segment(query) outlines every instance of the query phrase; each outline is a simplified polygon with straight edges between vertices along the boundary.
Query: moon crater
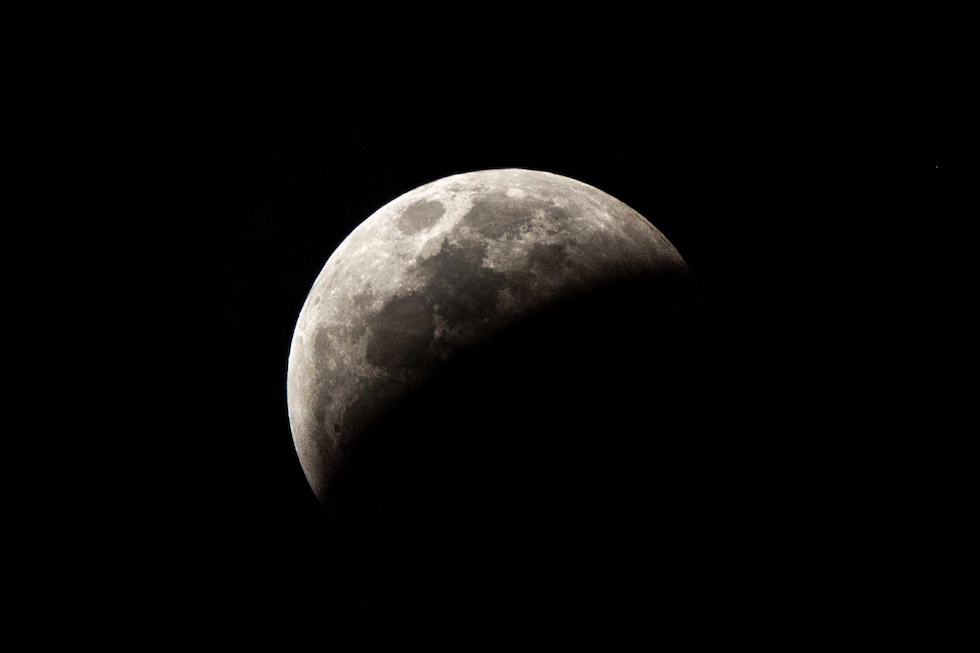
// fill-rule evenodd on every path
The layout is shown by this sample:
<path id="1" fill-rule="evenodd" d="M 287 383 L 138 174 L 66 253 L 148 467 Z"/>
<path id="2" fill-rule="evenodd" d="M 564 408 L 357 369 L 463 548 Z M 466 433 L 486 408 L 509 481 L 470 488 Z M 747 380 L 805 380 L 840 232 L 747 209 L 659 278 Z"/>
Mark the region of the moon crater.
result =
<path id="1" fill-rule="evenodd" d="M 398 227 L 404 234 L 415 234 L 432 228 L 445 213 L 445 206 L 438 200 L 421 200 L 410 206 L 402 212 L 397 222 Z"/>

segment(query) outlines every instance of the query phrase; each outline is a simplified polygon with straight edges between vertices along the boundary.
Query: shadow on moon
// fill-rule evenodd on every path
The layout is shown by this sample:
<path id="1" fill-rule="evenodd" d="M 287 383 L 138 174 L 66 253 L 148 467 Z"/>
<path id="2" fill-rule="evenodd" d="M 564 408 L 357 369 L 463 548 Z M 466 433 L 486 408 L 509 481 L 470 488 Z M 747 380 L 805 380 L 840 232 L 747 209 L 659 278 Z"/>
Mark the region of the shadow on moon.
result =
<path id="1" fill-rule="evenodd" d="M 500 595 L 538 578 L 552 599 L 573 600 L 618 586 L 623 574 L 668 576 L 680 571 L 663 561 L 690 557 L 724 526 L 719 496 L 732 473 L 728 439 L 717 432 L 721 407 L 716 377 L 717 345 L 692 277 L 684 270 L 607 286 L 533 315 L 481 344 L 458 353 L 437 371 L 431 381 L 376 421 L 346 454 L 346 462 L 338 476 L 329 510 L 348 546 L 347 560 L 357 568 L 357 578 L 380 578 L 390 588 L 451 587 Z"/>

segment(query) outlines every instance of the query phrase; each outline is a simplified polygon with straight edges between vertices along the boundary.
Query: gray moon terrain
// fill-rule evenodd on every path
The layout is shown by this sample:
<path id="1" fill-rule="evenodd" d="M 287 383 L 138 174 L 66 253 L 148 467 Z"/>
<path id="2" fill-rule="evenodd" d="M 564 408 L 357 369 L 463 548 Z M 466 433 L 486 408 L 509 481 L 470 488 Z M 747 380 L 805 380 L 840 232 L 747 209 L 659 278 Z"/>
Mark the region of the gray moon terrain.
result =
<path id="1" fill-rule="evenodd" d="M 695 403 L 711 329 L 698 288 L 680 254 L 661 232 L 628 205 L 585 183 L 547 172 L 518 169 L 496 169 L 454 175 L 423 185 L 389 202 L 360 224 L 329 258 L 314 283 L 298 317 L 288 359 L 287 398 L 290 427 L 302 469 L 321 504 L 340 521 L 364 529 L 405 528 L 464 521 L 502 524 L 535 523 L 602 510 L 593 504 L 650 492 L 643 479 L 678 464 L 679 455 L 664 443 L 677 442 L 688 418 L 701 410 Z"/>

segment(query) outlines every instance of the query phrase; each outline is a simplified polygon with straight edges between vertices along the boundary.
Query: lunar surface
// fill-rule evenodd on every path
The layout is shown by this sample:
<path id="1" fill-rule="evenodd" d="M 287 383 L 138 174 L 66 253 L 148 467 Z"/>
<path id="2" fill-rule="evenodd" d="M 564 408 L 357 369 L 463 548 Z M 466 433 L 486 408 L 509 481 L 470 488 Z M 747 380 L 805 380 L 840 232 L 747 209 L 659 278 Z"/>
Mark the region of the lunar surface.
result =
<path id="1" fill-rule="evenodd" d="M 699 351 L 704 314 L 697 288 L 680 254 L 661 232 L 628 205 L 587 184 L 547 172 L 518 169 L 500 169 L 459 174 L 426 184 L 393 200 L 360 224 L 326 261 L 299 315 L 289 353 L 287 384 L 289 422 L 301 465 L 318 499 L 330 511 L 372 519 L 381 514 L 416 520 L 420 506 L 479 495 L 486 504 L 521 494 L 523 505 L 551 496 L 596 496 L 591 490 L 577 494 L 568 486 L 603 483 L 622 474 L 608 472 L 611 451 L 619 450 L 633 470 L 638 452 L 628 441 L 658 442 L 673 436 L 667 414 L 684 380 L 691 353 Z"/>

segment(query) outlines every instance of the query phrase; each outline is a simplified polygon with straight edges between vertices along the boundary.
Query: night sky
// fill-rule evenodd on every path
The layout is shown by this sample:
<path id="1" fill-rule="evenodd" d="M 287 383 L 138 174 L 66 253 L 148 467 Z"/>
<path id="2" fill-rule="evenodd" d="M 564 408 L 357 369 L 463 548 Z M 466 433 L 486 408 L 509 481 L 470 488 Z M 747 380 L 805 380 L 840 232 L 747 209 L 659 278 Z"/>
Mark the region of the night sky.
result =
<path id="1" fill-rule="evenodd" d="M 493 600 L 458 582 L 456 598 L 433 597 L 423 584 L 413 596 L 378 577 L 369 588 L 351 576 L 357 563 L 338 558 L 335 533 L 322 517 L 292 448 L 285 399 L 286 362 L 292 331 L 307 292 L 327 258 L 353 228 L 385 203 L 420 185 L 453 173 L 496 167 L 538 168 L 582 180 L 629 204 L 659 228 L 680 251 L 704 290 L 720 333 L 719 394 L 708 398 L 700 424 L 726 446 L 736 469 L 714 488 L 678 491 L 677 504 L 702 511 L 706 496 L 724 496 L 741 511 L 733 530 L 707 529 L 697 554 L 684 559 L 623 548 L 634 560 L 614 567 L 623 579 L 602 584 L 613 596 L 581 609 L 595 615 L 598 603 L 642 621 L 663 601 L 685 619 L 685 610 L 743 621 L 743 611 L 777 611 L 784 621 L 828 620 L 881 606 L 881 594 L 906 607 L 921 590 L 944 596 L 949 556 L 959 536 L 962 444 L 942 408 L 959 400 L 941 389 L 951 346 L 936 334 L 936 321 L 959 333 L 956 291 L 935 281 L 962 274 L 962 258 L 937 256 L 930 243 L 955 241 L 953 127 L 938 118 L 954 103 L 930 59 L 844 61 L 815 47 L 790 47 L 794 39 L 681 48 L 650 45 L 650 38 L 607 39 L 593 48 L 566 48 L 517 36 L 512 41 L 475 37 L 423 52 L 398 42 L 379 58 L 333 46 L 291 54 L 230 48 L 162 66 L 160 130 L 153 138 L 172 170 L 166 199 L 177 208 L 165 228 L 174 241 L 175 320 L 173 468 L 166 478 L 179 489 L 165 500 L 169 561 L 188 602 L 278 609 L 283 600 L 368 611 L 429 602 L 524 612 L 548 610 L 528 598 L 533 584 Z M 927 389 L 915 390 L 925 377 L 939 379 Z M 648 588 L 647 599 L 636 599 L 637 583 Z"/>

